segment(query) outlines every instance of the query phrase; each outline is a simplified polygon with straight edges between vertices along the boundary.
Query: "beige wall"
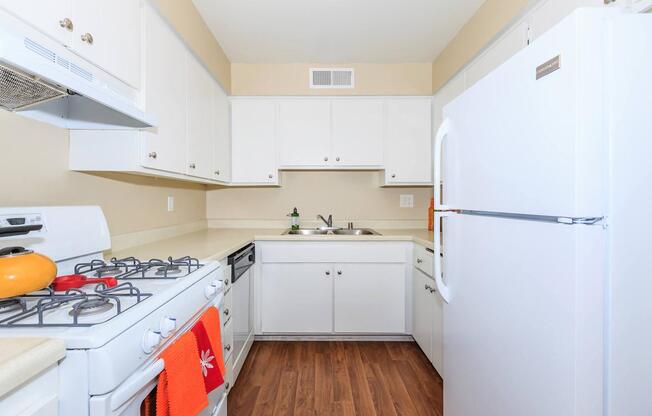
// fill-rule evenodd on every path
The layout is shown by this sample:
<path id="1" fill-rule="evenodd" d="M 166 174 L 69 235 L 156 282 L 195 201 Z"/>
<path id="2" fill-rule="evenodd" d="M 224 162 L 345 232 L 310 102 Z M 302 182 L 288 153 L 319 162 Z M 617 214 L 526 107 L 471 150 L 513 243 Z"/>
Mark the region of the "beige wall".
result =
<path id="1" fill-rule="evenodd" d="M 282 188 L 229 188 L 214 190 L 209 190 L 207 198 L 207 218 L 215 219 L 283 220 L 293 207 L 297 207 L 303 219 L 314 220 L 317 214 L 333 214 L 336 221 L 353 220 L 426 220 L 428 204 L 432 195 L 432 188 L 379 188 L 379 172 L 363 171 L 285 171 L 281 173 Z M 414 194 L 414 208 L 399 208 L 399 194 Z"/>
<path id="2" fill-rule="evenodd" d="M 154 3 L 158 8 L 198 57 L 203 61 L 206 66 L 213 74 L 227 93 L 230 93 L 231 85 L 231 63 L 218 42 L 212 34 L 191 0 L 154 0 Z"/>
<path id="3" fill-rule="evenodd" d="M 232 95 L 254 95 L 432 95 L 432 65 L 428 63 L 381 64 L 354 63 L 350 64 L 317 64 L 303 63 L 281 64 L 254 64 L 232 63 Z M 309 71 L 310 67 L 339 67 L 355 69 L 355 89 L 309 89 Z"/>
<path id="4" fill-rule="evenodd" d="M 467 23 L 462 27 L 458 33 L 436 59 L 432 65 L 432 92 L 436 92 L 443 86 L 460 70 L 478 54 L 487 44 L 506 28 L 508 24 L 522 14 L 527 8 L 537 1 L 535 0 L 487 0 Z"/>
<path id="5" fill-rule="evenodd" d="M 68 171 L 68 130 L 61 129 L 0 110 L 0 206 L 63 205 L 88 204 L 101 205 L 108 220 L 111 234 L 115 235 L 193 222 L 205 219 L 206 194 L 204 186 L 121 174 L 101 176 Z M 175 196 L 175 212 L 167 212 L 167 195 Z"/>

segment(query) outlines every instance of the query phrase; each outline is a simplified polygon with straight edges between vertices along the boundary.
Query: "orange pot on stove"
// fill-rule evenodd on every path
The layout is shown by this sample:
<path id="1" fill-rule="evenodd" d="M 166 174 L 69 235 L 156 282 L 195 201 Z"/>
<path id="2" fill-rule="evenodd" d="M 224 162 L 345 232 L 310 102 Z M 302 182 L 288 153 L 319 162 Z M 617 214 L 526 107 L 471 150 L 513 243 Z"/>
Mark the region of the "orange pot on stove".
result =
<path id="1" fill-rule="evenodd" d="M 0 249 L 0 298 L 5 298 L 23 295 L 35 291 L 40 290 L 50 285 L 56 276 L 57 268 L 53 260 L 48 257 L 22 247 L 8 247 Z"/>

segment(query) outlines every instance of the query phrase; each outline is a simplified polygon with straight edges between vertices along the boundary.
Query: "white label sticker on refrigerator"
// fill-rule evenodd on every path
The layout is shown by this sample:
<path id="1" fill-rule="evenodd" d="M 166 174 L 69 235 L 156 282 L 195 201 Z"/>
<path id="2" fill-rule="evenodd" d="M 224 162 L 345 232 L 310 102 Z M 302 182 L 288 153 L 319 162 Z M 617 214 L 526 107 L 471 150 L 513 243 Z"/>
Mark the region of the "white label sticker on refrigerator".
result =
<path id="1" fill-rule="evenodd" d="M 559 55 L 538 66 L 536 70 L 536 79 L 538 80 L 560 69 L 561 67 L 561 56 Z"/>

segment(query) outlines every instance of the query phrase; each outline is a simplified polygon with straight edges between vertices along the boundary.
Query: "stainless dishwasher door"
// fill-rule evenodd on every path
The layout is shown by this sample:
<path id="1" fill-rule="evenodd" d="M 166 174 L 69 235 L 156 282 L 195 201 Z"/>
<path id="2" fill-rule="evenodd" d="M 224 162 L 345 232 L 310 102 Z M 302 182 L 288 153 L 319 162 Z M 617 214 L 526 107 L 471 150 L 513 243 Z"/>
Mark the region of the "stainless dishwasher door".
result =
<path id="1" fill-rule="evenodd" d="M 253 332 L 253 317 L 252 308 L 253 280 L 252 275 L 254 268 L 252 267 L 245 271 L 232 285 L 232 309 L 234 348 L 233 355 L 235 364 L 241 359 L 240 355 L 250 334 Z"/>

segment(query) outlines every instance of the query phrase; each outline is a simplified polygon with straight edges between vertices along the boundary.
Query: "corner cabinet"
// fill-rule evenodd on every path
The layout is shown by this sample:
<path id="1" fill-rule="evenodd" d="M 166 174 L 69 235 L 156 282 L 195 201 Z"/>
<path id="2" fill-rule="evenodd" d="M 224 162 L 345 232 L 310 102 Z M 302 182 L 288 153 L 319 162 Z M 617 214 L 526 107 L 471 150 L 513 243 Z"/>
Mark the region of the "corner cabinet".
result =
<path id="1" fill-rule="evenodd" d="M 179 37 L 151 5 L 147 4 L 144 9 L 144 29 L 142 34 L 144 79 L 142 94 L 146 111 L 156 117 L 159 125 L 155 128 L 140 130 L 108 131 L 104 130 L 70 130 L 70 169 L 80 171 L 114 171 L 141 174 L 204 183 L 225 183 L 230 181 L 230 115 L 228 98 L 219 85 L 202 65 L 191 53 Z"/>

